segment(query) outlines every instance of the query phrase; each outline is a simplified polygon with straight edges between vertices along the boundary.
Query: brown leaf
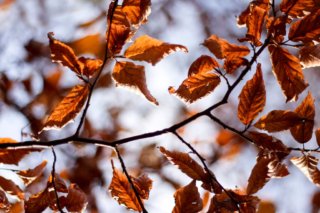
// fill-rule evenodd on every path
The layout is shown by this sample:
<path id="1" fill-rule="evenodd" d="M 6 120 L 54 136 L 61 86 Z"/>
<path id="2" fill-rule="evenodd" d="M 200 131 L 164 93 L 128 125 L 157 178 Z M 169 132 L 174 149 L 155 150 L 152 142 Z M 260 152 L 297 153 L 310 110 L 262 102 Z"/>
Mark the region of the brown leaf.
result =
<path id="1" fill-rule="evenodd" d="M 84 67 L 82 71 L 82 74 L 88 77 L 88 78 L 94 75 L 99 68 L 101 67 L 103 62 L 101 60 L 85 58 L 86 57 L 81 57 L 80 56 L 79 61 L 83 63 Z"/>
<path id="2" fill-rule="evenodd" d="M 40 149 L 32 148 L 28 148 L 26 149 L 0 149 L 0 163 L 9 164 L 13 164 L 18 165 L 18 164 L 23 157 L 32 152 L 38 152 L 42 150 Z M 10 138 L 0 138 L 0 144 L 7 143 L 16 143 L 18 142 Z"/>
<path id="3" fill-rule="evenodd" d="M 139 90 L 149 101 L 157 105 L 159 105 L 158 104 L 157 100 L 153 97 L 147 87 L 146 82 L 144 66 L 138 65 L 133 64 L 135 63 L 129 62 L 117 62 L 113 70 L 112 75 L 113 79 L 116 81 L 117 85 L 123 86 Z"/>
<path id="4" fill-rule="evenodd" d="M 266 115 L 260 118 L 254 125 L 257 128 L 261 129 L 266 130 L 269 132 L 274 132 L 286 130 L 291 128 L 299 123 L 301 119 L 299 115 L 296 113 L 291 111 L 277 110 L 273 110 Z"/>
<path id="5" fill-rule="evenodd" d="M 201 73 L 205 73 L 210 71 L 214 69 L 219 67 L 219 65 L 217 61 L 211 57 L 206 55 L 202 55 L 192 63 L 190 67 L 188 72 L 188 76 L 191 76 L 195 74 Z"/>
<path id="6" fill-rule="evenodd" d="M 124 204 L 127 208 L 132 210 L 141 212 L 142 210 L 139 203 L 137 198 L 132 188 L 125 175 L 121 172 L 115 168 L 113 166 L 113 177 L 111 183 L 109 187 L 109 191 L 110 191 L 113 198 L 120 204 Z"/>
<path id="7" fill-rule="evenodd" d="M 320 8 L 319 8 L 315 11 L 313 11 L 308 15 L 292 24 L 289 31 L 288 38 L 293 41 L 297 41 L 310 42 L 313 40 L 320 41 L 320 35 L 319 37 L 320 31 Z"/>
<path id="8" fill-rule="evenodd" d="M 314 213 L 318 213 L 320 209 L 320 191 L 318 190 L 313 194 L 312 201 L 312 211 L 310 212 Z"/>
<path id="9" fill-rule="evenodd" d="M 284 39 L 285 34 L 286 36 L 286 24 L 289 23 L 290 23 L 291 19 L 290 19 L 285 15 L 278 17 L 267 17 L 266 27 L 268 31 L 268 35 L 271 35 L 274 39 L 276 42 L 281 43 Z"/>
<path id="10" fill-rule="evenodd" d="M 244 66 L 248 64 L 248 60 L 244 58 L 238 57 L 227 57 L 224 63 L 224 65 L 223 67 L 228 74 L 231 74 L 235 72 L 239 67 Z"/>
<path id="11" fill-rule="evenodd" d="M 5 178 L 1 176 L 0 177 L 0 185 L 1 189 L 5 191 L 7 193 L 14 196 L 19 199 L 24 199 L 24 194 L 22 190 L 12 181 Z"/>
<path id="12" fill-rule="evenodd" d="M 147 22 L 147 18 L 151 12 L 151 1 L 149 0 L 124 0 L 122 4 L 122 8 L 124 13 L 125 13 L 127 18 L 132 25 L 136 27 Z"/>
<path id="13" fill-rule="evenodd" d="M 300 63 L 303 65 L 303 68 L 316 67 L 320 66 L 320 44 L 315 45 L 313 44 L 309 46 L 304 46 L 300 49 L 299 54 Z"/>
<path id="14" fill-rule="evenodd" d="M 310 140 L 312 136 L 314 123 L 315 113 L 315 109 L 314 100 L 310 92 L 309 92 L 307 96 L 303 101 L 295 110 L 296 113 L 301 117 L 301 121 L 295 126 L 290 129 L 290 131 L 293 137 L 300 143 L 305 143 Z"/>
<path id="15" fill-rule="evenodd" d="M 294 56 L 287 50 L 278 46 L 271 45 L 269 48 L 269 52 L 270 52 L 273 69 L 273 71 L 287 99 L 286 101 L 297 100 L 298 96 L 308 85 L 304 80 L 304 76 L 302 70 L 299 59 Z"/>
<path id="16" fill-rule="evenodd" d="M 83 212 L 87 205 L 87 203 L 88 203 L 86 194 L 75 184 L 70 184 L 67 197 L 66 197 L 65 201 L 65 205 L 68 211 L 71 212 Z"/>
<path id="17" fill-rule="evenodd" d="M 247 30 L 246 38 L 241 39 L 238 41 L 248 41 L 252 42 L 255 46 L 261 46 L 262 44 L 262 42 L 260 40 L 264 22 L 266 18 L 267 12 L 267 10 L 261 7 L 252 4 L 250 7 L 250 12 L 247 17 L 246 19 L 246 23 L 248 31 Z"/>
<path id="18" fill-rule="evenodd" d="M 3 190 L 0 190 L 0 210 L 3 210 L 4 212 L 8 212 L 11 206 L 5 193 Z"/>
<path id="19" fill-rule="evenodd" d="M 43 173 L 43 170 L 47 164 L 47 162 L 45 159 L 43 162 L 34 168 L 32 169 L 24 170 L 17 172 L 17 173 L 21 179 L 22 179 L 26 186 L 30 184 L 38 177 Z"/>
<path id="20" fill-rule="evenodd" d="M 276 213 L 276 207 L 274 203 L 270 201 L 261 201 L 258 209 L 257 213 Z"/>
<path id="21" fill-rule="evenodd" d="M 89 53 L 94 55 L 98 57 L 103 57 L 104 52 L 105 42 L 101 35 L 98 33 L 99 34 L 94 34 L 85 36 L 81 38 L 67 43 L 67 45 L 71 47 L 73 51 L 80 55 Z"/>
<path id="22" fill-rule="evenodd" d="M 318 161 L 319 161 L 316 157 L 309 155 L 304 155 L 300 157 L 295 157 L 291 158 L 291 162 L 300 169 L 309 180 L 315 184 L 315 185 L 320 186 L 320 172 L 318 168 L 317 169 Z"/>
<path id="23" fill-rule="evenodd" d="M 56 203 L 56 198 L 54 192 L 55 191 L 48 192 L 47 187 L 46 189 L 40 192 L 29 197 L 30 198 L 26 201 L 25 202 L 25 212 L 28 213 L 35 213 L 42 212 L 50 205 L 55 205 Z"/>
<path id="24" fill-rule="evenodd" d="M 320 128 L 319 128 L 315 131 L 316 139 L 317 143 L 320 148 Z"/>
<path id="25" fill-rule="evenodd" d="M 269 4 L 269 0 L 254 0 L 256 1 L 251 1 L 247 8 L 238 16 L 237 21 L 238 26 L 243 27 L 247 22 L 248 17 L 250 13 L 250 8 L 256 6 L 257 6 L 265 10 L 269 10 L 270 5 Z"/>
<path id="26" fill-rule="evenodd" d="M 202 167 L 186 153 L 175 151 L 172 152 L 167 150 L 163 147 L 158 148 L 166 157 L 169 161 L 175 165 L 177 165 L 180 170 L 191 178 L 195 180 L 205 180 L 205 182 L 208 178 L 208 175 Z"/>
<path id="27" fill-rule="evenodd" d="M 187 213 L 185 212 L 192 213 L 196 213 L 202 210 L 203 206 L 202 205 L 202 201 L 196 185 L 196 181 L 194 179 L 190 184 L 177 190 L 174 195 L 175 201 L 175 206 L 172 211 L 172 213 Z"/>
<path id="28" fill-rule="evenodd" d="M 204 97 L 209 94 L 219 85 L 220 81 L 220 77 L 211 71 L 202 70 L 196 74 L 192 73 L 188 78 L 184 80 L 177 90 L 176 91 L 173 87 L 169 87 L 168 89 L 170 94 L 175 94 L 183 100 L 188 103 L 191 103 L 199 99 Z"/>
<path id="29" fill-rule="evenodd" d="M 75 118 L 82 108 L 88 96 L 89 92 L 89 88 L 86 84 L 85 86 L 81 85 L 76 85 L 68 94 L 55 108 L 46 121 L 42 130 L 57 129 L 63 128 L 66 125 Z"/>
<path id="30" fill-rule="evenodd" d="M 212 35 L 207 39 L 205 40 L 203 45 L 207 47 L 218 59 L 225 59 L 228 57 L 232 58 L 243 57 L 249 54 L 250 52 L 249 48 L 248 48 L 245 46 L 239 46 L 234 44 L 230 44 L 227 40 L 219 38 L 217 35 Z"/>
<path id="31" fill-rule="evenodd" d="M 258 64 L 256 72 L 252 79 L 248 81 L 247 82 L 243 88 L 239 96 L 238 115 L 238 117 L 243 124 L 247 125 L 252 122 L 263 109 L 265 105 L 266 101 L 266 94 L 264 82 L 262 74 L 261 65 L 262 64 Z"/>
<path id="32" fill-rule="evenodd" d="M 132 60 L 145 61 L 154 65 L 159 62 L 163 58 L 171 53 L 178 51 L 188 52 L 187 48 L 184 46 L 176 44 L 170 44 L 153 38 L 147 35 L 143 35 L 135 40 L 135 41 L 124 53 L 125 57 L 132 59 Z"/>
<path id="33" fill-rule="evenodd" d="M 130 39 L 132 33 L 130 28 L 130 24 L 124 12 L 123 11 L 121 6 L 115 5 L 115 1 L 112 1 L 109 6 L 107 18 L 108 28 L 106 32 L 106 38 L 109 52 L 113 55 L 120 53 L 124 44 Z"/>
<path id="34" fill-rule="evenodd" d="M 275 152 L 289 153 L 290 152 L 287 146 L 283 144 L 284 143 L 280 140 L 272 136 L 268 135 L 264 133 L 254 132 L 255 131 L 250 131 L 249 133 L 250 137 L 257 146 L 263 150 L 267 150 Z"/>
<path id="35" fill-rule="evenodd" d="M 148 199 L 149 197 L 150 190 L 152 189 L 152 180 L 145 174 L 143 174 L 137 178 L 133 178 L 133 182 L 139 193 L 139 196 L 143 199 Z"/>
<path id="36" fill-rule="evenodd" d="M 283 0 L 280 5 L 280 9 L 282 12 L 287 14 L 294 18 L 306 16 L 307 12 L 312 12 L 315 8 L 320 6 L 319 4 L 317 4 L 315 0 Z"/>

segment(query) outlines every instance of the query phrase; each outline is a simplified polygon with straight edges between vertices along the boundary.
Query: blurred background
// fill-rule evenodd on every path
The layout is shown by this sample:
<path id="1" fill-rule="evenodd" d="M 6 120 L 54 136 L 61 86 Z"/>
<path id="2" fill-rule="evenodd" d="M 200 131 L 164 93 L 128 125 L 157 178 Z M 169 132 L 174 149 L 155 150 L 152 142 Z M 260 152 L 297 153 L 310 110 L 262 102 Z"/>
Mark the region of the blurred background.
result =
<path id="1" fill-rule="evenodd" d="M 0 137 L 9 137 L 19 141 L 32 139 L 41 128 L 46 117 L 71 88 L 79 82 L 72 71 L 51 62 L 47 33 L 54 32 L 56 38 L 70 45 L 78 54 L 103 59 L 106 25 L 106 13 L 110 0 L 2 0 L 0 6 Z M 95 90 L 82 133 L 83 136 L 111 141 L 117 139 L 165 128 L 211 106 L 222 98 L 227 88 L 224 81 L 212 94 L 188 106 L 167 91 L 169 86 L 177 88 L 186 77 L 189 67 L 193 61 L 203 54 L 213 56 L 201 43 L 213 33 L 233 43 L 239 43 L 236 39 L 244 37 L 246 29 L 237 27 L 236 17 L 248 6 L 249 0 L 217 0 L 213 1 L 195 0 L 152 0 L 152 10 L 147 24 L 142 26 L 133 40 L 139 36 L 146 34 L 166 42 L 184 45 L 189 49 L 189 53 L 178 52 L 170 55 L 154 66 L 145 63 L 147 83 L 150 91 L 159 102 L 159 106 L 152 105 L 144 97 L 125 88 L 116 87 L 110 76 L 114 62 L 106 66 Z M 256 162 L 257 149 L 229 131 L 224 130 L 207 118 L 203 117 L 178 130 L 182 136 L 196 148 L 205 158 L 220 182 L 227 188 L 245 190 L 250 172 Z M 88 212 L 128 212 L 125 208 L 112 199 L 108 190 L 112 175 L 110 159 L 114 159 L 117 168 L 121 168 L 114 152 L 110 149 L 93 146 L 73 144 L 56 147 L 58 157 L 57 172 L 69 182 L 76 183 L 89 197 Z M 136 141 L 120 146 L 127 168 L 134 177 L 146 172 L 154 181 L 149 200 L 144 203 L 149 212 L 171 212 L 174 205 L 173 195 L 176 189 L 189 183 L 190 179 L 162 157 L 157 147 L 163 146 L 170 150 L 190 151 L 172 135 L 168 134 L 150 139 Z M 319 203 L 313 195 L 319 191 L 304 175 L 287 160 L 291 175 L 281 179 L 273 179 L 257 194 L 265 206 L 259 212 L 271 212 L 294 213 L 315 211 Z M 271 71 L 269 55 L 267 51 L 257 60 L 261 63 L 267 91 L 267 105 L 261 116 L 274 109 L 293 109 L 300 103 L 285 103 L 285 99 Z M 254 68 L 231 95 L 229 103 L 215 110 L 214 114 L 226 123 L 240 130 L 245 128 L 237 119 L 238 96 L 245 82 L 252 77 Z M 24 169 L 45 159 L 52 163 L 52 152 L 48 150 L 40 153 L 34 153 L 29 156 L 16 167 L 0 165 L 0 175 L 10 176 L 10 172 L 4 169 Z M 303 72 L 310 86 L 301 95 L 300 101 L 305 97 L 308 90 L 312 92 L 317 107 L 319 102 L 320 90 L 316 87 L 319 80 L 318 69 L 308 69 Z M 48 140 L 71 135 L 76 129 L 79 117 L 73 123 L 58 131 L 54 130 L 43 133 L 41 137 Z M 26 196 L 36 193 L 43 189 L 45 181 L 50 173 L 50 165 L 43 178 L 27 188 Z M 275 133 L 287 146 L 300 147 L 288 132 Z M 317 146 L 314 138 L 305 146 L 313 148 Z M 239 75 L 239 70 L 228 77 L 231 82 Z M 200 193 L 202 197 L 208 196 L 200 187 Z M 320 111 L 316 108 L 316 119 Z M 291 156 L 299 156 L 297 152 Z M 294 49 L 289 50 L 296 54 Z"/>

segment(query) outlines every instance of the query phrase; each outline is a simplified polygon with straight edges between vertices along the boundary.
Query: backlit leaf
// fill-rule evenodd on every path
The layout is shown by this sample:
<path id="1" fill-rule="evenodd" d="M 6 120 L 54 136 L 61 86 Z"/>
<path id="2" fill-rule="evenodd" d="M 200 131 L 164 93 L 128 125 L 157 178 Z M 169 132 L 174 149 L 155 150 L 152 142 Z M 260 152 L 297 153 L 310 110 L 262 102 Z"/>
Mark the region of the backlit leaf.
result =
<path id="1" fill-rule="evenodd" d="M 170 44 L 153 38 L 147 35 L 143 35 L 135 40 L 135 41 L 124 53 L 125 57 L 129 58 L 134 60 L 145 61 L 154 65 L 159 62 L 163 58 L 171 53 L 178 51 L 188 52 L 187 48 L 184 46 L 176 44 Z"/>
<path id="2" fill-rule="evenodd" d="M 122 4 L 122 8 L 124 13 L 125 13 L 127 18 L 133 26 L 138 26 L 141 24 L 145 23 L 147 20 L 147 18 L 151 12 L 151 1 L 149 0 L 124 0 Z"/>
<path id="3" fill-rule="evenodd" d="M 175 206 L 173 210 L 172 209 L 172 213 L 187 213 L 185 212 L 192 213 L 196 213 L 202 210 L 203 206 L 202 205 L 202 201 L 196 185 L 196 181 L 194 179 L 190 184 L 177 190 L 174 195 L 175 201 Z"/>
<path id="4" fill-rule="evenodd" d="M 4 212 L 8 212 L 11 206 L 5 193 L 3 190 L 0 190 L 0 210 L 3 210 Z"/>
<path id="5" fill-rule="evenodd" d="M 282 141 L 272 136 L 262 133 L 250 131 L 249 133 L 250 137 L 253 141 L 253 143 L 263 150 L 267 150 L 276 152 L 289 153 L 289 149 L 284 145 Z"/>
<path id="6" fill-rule="evenodd" d="M 300 117 L 297 113 L 291 111 L 277 110 L 273 110 L 266 115 L 260 118 L 254 125 L 257 128 L 261 129 L 266 130 L 269 132 L 274 132 L 286 130 L 296 125 L 300 122 L 301 118 Z"/>
<path id="7" fill-rule="evenodd" d="M 136 197 L 132 188 L 125 175 L 121 172 L 115 168 L 113 166 L 113 175 L 111 183 L 109 187 L 112 196 L 119 204 L 123 204 L 124 205 L 129 209 L 141 212 L 142 210 L 138 201 L 137 197 Z"/>
<path id="8" fill-rule="evenodd" d="M 9 164 L 13 164 L 18 165 L 18 164 L 23 157 L 32 152 L 37 152 L 41 151 L 41 149 L 31 148 L 24 149 L 26 148 L 22 149 L 0 149 L 0 163 Z M 10 138 L 0 138 L 0 144 L 5 143 L 16 143 L 18 142 Z"/>
<path id="9" fill-rule="evenodd" d="M 263 109 L 265 105 L 266 101 L 266 94 L 265 87 L 262 74 L 261 65 L 262 64 L 258 64 L 256 72 L 252 79 L 248 81 L 247 82 L 243 88 L 239 96 L 238 115 L 238 117 L 243 124 L 247 125 L 252 122 Z"/>
<path id="10" fill-rule="evenodd" d="M 248 17 L 250 13 L 250 8 L 256 6 L 257 6 L 265 10 L 268 10 L 270 6 L 269 4 L 269 0 L 254 0 L 256 1 L 251 1 L 247 8 L 238 16 L 237 21 L 238 26 L 243 27 L 247 22 Z"/>
<path id="11" fill-rule="evenodd" d="M 82 108 L 88 96 L 89 92 L 89 88 L 86 84 L 85 86 L 81 85 L 76 85 L 68 94 L 55 108 L 48 118 L 44 125 L 43 130 L 55 129 L 59 129 L 63 127 L 75 118 Z"/>
<path id="12" fill-rule="evenodd" d="M 316 139 L 317 143 L 320 148 L 320 128 L 319 128 L 315 131 Z"/>
<path id="13" fill-rule="evenodd" d="M 91 34 L 93 35 L 88 35 L 79 39 L 75 40 L 71 41 L 73 42 L 68 42 L 67 45 L 71 47 L 75 53 L 76 52 L 79 55 L 83 54 L 90 53 L 96 56 L 100 56 L 102 57 L 104 52 L 105 44 L 104 40 L 100 34 Z"/>
<path id="14" fill-rule="evenodd" d="M 210 71 L 214 69 L 219 67 L 219 65 L 217 61 L 211 57 L 206 55 L 202 55 L 192 63 L 190 67 L 188 72 L 188 76 L 192 76 L 194 74 L 201 73 L 205 73 Z"/>
<path id="15" fill-rule="evenodd" d="M 9 194 L 14 196 L 19 199 L 24 199 L 24 194 L 22 190 L 20 189 L 18 185 L 17 185 L 12 181 L 5 178 L 1 176 L 0 177 L 0 186 L 2 190 Z"/>
<path id="16" fill-rule="evenodd" d="M 288 36 L 290 40 L 294 41 L 298 41 L 309 42 L 313 40 L 320 41 L 320 8 L 317 10 L 312 12 L 308 15 L 292 24 L 290 28 L 289 34 Z"/>
<path id="17" fill-rule="evenodd" d="M 305 81 L 299 59 L 294 56 L 287 50 L 278 46 L 271 45 L 269 48 L 269 52 L 270 52 L 273 69 L 273 71 L 287 99 L 286 101 L 297 100 L 298 96 L 308 85 Z"/>
<path id="18" fill-rule="evenodd" d="M 248 64 L 248 60 L 244 58 L 238 57 L 227 57 L 224 62 L 224 66 L 223 67 L 228 74 L 231 74 L 235 72 L 239 67 L 244 66 Z"/>
<path id="19" fill-rule="evenodd" d="M 291 162 L 296 166 L 307 176 L 309 180 L 318 186 L 320 186 L 320 172 L 318 168 L 317 169 L 318 161 L 319 161 L 316 157 L 309 155 L 304 155 L 300 157 L 295 157 L 291 158 Z"/>
<path id="20" fill-rule="evenodd" d="M 289 17 L 285 15 L 277 17 L 267 17 L 266 27 L 268 31 L 268 34 L 272 36 L 276 42 L 281 43 L 284 39 L 285 34 L 286 36 L 286 24 L 291 22 L 291 19 L 287 18 Z"/>
<path id="21" fill-rule="evenodd" d="M 86 194 L 75 184 L 70 184 L 68 191 L 68 194 L 65 200 L 65 203 L 64 203 L 66 207 L 69 212 L 83 212 L 87 205 L 87 203 L 88 203 Z"/>
<path id="22" fill-rule="evenodd" d="M 135 63 L 129 62 L 117 62 L 113 70 L 112 75 L 113 78 L 117 84 L 118 85 L 135 89 L 142 93 L 149 101 L 157 105 L 159 105 L 158 104 L 157 100 L 153 97 L 147 87 L 145 75 L 145 71 L 144 66 L 138 65 L 133 64 Z"/>
<path id="23" fill-rule="evenodd" d="M 212 35 L 207 39 L 205 40 L 203 45 L 207 47 L 218 59 L 225 59 L 228 57 L 232 58 L 232 57 L 236 58 L 239 57 L 243 57 L 249 54 L 250 52 L 249 48 L 245 46 L 239 46 L 234 44 L 230 44 L 227 40 L 219 38 L 217 35 Z"/>
<path id="24" fill-rule="evenodd" d="M 301 117 L 301 121 L 295 126 L 290 129 L 290 131 L 292 135 L 297 141 L 301 143 L 305 143 L 310 140 L 312 136 L 314 123 L 315 113 L 315 109 L 314 100 L 310 92 L 309 92 L 307 96 L 303 101 L 295 110 L 296 113 Z"/>
<path id="25" fill-rule="evenodd" d="M 285 13 L 295 18 L 298 17 L 302 17 L 304 16 L 309 12 L 313 11 L 315 8 L 320 6 L 319 4 L 317 4 L 315 0 L 282 0 L 281 4 L 280 5 L 280 10 Z"/>
<path id="26" fill-rule="evenodd" d="M 24 170 L 17 172 L 17 173 L 21 179 L 22 179 L 25 184 L 25 185 L 29 185 L 31 183 L 38 177 L 42 174 L 43 170 L 47 164 L 47 162 L 46 160 L 34 168 L 32 169 Z"/>
<path id="27" fill-rule="evenodd" d="M 311 44 L 313 45 L 302 47 L 299 52 L 299 57 L 300 61 L 304 68 L 315 67 L 316 67 L 320 66 L 320 44 L 315 45 Z"/>
<path id="28" fill-rule="evenodd" d="M 149 194 L 152 187 L 152 180 L 145 174 L 143 174 L 137 178 L 133 178 L 133 182 L 139 193 L 139 196 L 143 199 L 147 199 L 149 198 Z"/>

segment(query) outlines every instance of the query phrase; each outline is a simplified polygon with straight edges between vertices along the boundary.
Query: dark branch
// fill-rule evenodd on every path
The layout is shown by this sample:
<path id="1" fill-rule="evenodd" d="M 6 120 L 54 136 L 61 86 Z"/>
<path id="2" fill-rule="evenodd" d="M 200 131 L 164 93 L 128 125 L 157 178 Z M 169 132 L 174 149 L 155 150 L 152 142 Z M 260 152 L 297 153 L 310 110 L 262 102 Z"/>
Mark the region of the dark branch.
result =
<path id="1" fill-rule="evenodd" d="M 51 174 L 52 180 L 51 178 L 52 182 L 52 185 L 54 190 L 56 201 L 57 206 L 58 210 L 62 213 L 64 213 L 64 211 L 63 211 L 60 203 L 59 198 L 56 187 L 55 180 L 55 166 L 57 159 L 55 151 L 53 147 L 51 147 L 54 159 L 53 161 Z"/>

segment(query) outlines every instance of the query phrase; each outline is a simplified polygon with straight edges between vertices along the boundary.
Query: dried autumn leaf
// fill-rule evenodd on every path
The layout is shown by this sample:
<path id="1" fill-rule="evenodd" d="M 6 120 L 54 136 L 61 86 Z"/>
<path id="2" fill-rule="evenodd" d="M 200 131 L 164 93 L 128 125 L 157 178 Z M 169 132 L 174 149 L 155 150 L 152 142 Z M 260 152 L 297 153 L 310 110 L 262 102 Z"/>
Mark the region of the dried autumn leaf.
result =
<path id="1" fill-rule="evenodd" d="M 137 27 L 142 24 L 146 23 L 147 19 L 147 18 L 151 12 L 151 1 L 149 0 L 124 0 L 122 4 L 122 9 L 130 23 L 134 26 Z"/>
<path id="2" fill-rule="evenodd" d="M 8 212 L 8 211 L 11 206 L 5 193 L 3 190 L 0 190 L 0 210 L 3 210 L 4 212 Z"/>
<path id="3" fill-rule="evenodd" d="M 123 86 L 131 88 L 136 89 L 142 93 L 149 101 L 157 105 L 159 105 L 158 104 L 157 100 L 153 97 L 147 87 L 146 82 L 144 66 L 136 65 L 134 63 L 130 62 L 117 62 L 113 70 L 112 75 L 113 79 L 116 81 L 117 85 Z"/>
<path id="4" fill-rule="evenodd" d="M 169 161 L 175 165 L 177 165 L 180 170 L 191 178 L 195 180 L 205 180 L 205 182 L 208 178 L 208 176 L 204 169 L 194 160 L 186 153 L 175 151 L 172 152 L 167 150 L 163 147 L 158 148 L 166 157 Z"/>
<path id="5" fill-rule="evenodd" d="M 254 125 L 257 128 L 261 129 L 266 130 L 269 132 L 274 132 L 286 130 L 298 124 L 301 120 L 300 116 L 296 113 L 291 111 L 277 110 L 273 110 L 266 115 L 260 118 Z"/>
<path id="6" fill-rule="evenodd" d="M 249 48 L 245 46 L 239 46 L 234 44 L 230 44 L 227 40 L 219 38 L 217 35 L 211 35 L 209 38 L 204 41 L 203 45 L 207 47 L 218 59 L 225 59 L 228 57 L 232 58 L 243 57 L 249 54 L 250 52 Z"/>
<path id="7" fill-rule="evenodd" d="M 152 180 L 145 174 L 143 174 L 137 178 L 133 178 L 133 182 L 139 193 L 139 196 L 143 199 L 147 199 L 149 198 L 149 194 L 152 187 Z"/>
<path id="8" fill-rule="evenodd" d="M 300 157 L 295 157 L 291 158 L 291 162 L 300 169 L 309 180 L 315 184 L 315 185 L 320 186 L 320 172 L 318 168 L 317 169 L 318 161 L 319 161 L 316 157 L 309 155 L 304 155 Z"/>
<path id="9" fill-rule="evenodd" d="M 313 44 L 310 46 L 304 46 L 300 49 L 299 54 L 300 63 L 302 64 L 304 68 L 307 68 L 320 66 L 320 44 L 315 45 Z"/>
<path id="10" fill-rule="evenodd" d="M 79 61 L 83 63 L 84 67 L 81 73 L 89 78 L 94 75 L 97 70 L 101 67 L 103 62 L 101 60 L 85 58 L 86 57 L 81 57 L 80 56 Z"/>
<path id="11" fill-rule="evenodd" d="M 12 181 L 5 178 L 1 176 L 0 177 L 0 186 L 2 190 L 9 194 L 14 196 L 19 199 L 23 200 L 24 198 L 24 194 L 22 190 Z"/>
<path id="12" fill-rule="evenodd" d="M 320 6 L 315 0 L 283 0 L 280 5 L 280 10 L 285 13 L 295 18 L 300 17 L 306 16 L 307 12 L 312 12 L 315 8 Z"/>
<path id="13" fill-rule="evenodd" d="M 147 35 L 143 35 L 136 39 L 134 43 L 126 50 L 124 54 L 126 58 L 129 58 L 133 60 L 144 61 L 145 61 L 154 65 L 157 63 L 166 56 L 174 52 L 179 51 L 188 52 L 188 49 L 184 46 L 176 44 L 170 44 L 153 38 Z"/>
<path id="14" fill-rule="evenodd" d="M 255 131 L 250 131 L 249 133 L 250 137 L 253 141 L 253 143 L 263 150 L 267 150 L 275 152 L 289 153 L 289 150 L 287 146 L 283 144 L 284 143 L 280 140 L 272 136 L 268 135 L 264 133 L 254 132 Z"/>
<path id="15" fill-rule="evenodd" d="M 315 113 L 315 109 L 314 100 L 310 92 L 309 92 L 307 96 L 303 101 L 295 110 L 296 113 L 301 117 L 301 121 L 295 126 L 290 129 L 290 131 L 293 137 L 300 143 L 305 143 L 310 140 L 312 136 L 314 123 Z"/>
<path id="16" fill-rule="evenodd" d="M 259 205 L 259 207 L 257 213 L 276 213 L 276 207 L 274 203 L 270 201 L 261 201 Z"/>
<path id="17" fill-rule="evenodd" d="M 227 57 L 224 63 L 224 65 L 223 67 L 228 74 L 231 74 L 235 72 L 233 71 L 236 71 L 239 67 L 244 66 L 248 64 L 248 60 L 244 58 L 238 57 Z"/>
<path id="18" fill-rule="evenodd" d="M 64 203 L 66 207 L 69 212 L 83 212 L 87 205 L 87 203 L 88 203 L 86 194 L 75 184 L 70 184 L 68 191 L 68 194 L 64 202 Z"/>
<path id="19" fill-rule="evenodd" d="M 247 30 L 246 38 L 241 39 L 238 41 L 250 41 L 256 46 L 261 46 L 262 44 L 262 42 L 260 40 L 264 22 L 266 18 L 267 12 L 267 10 L 261 7 L 252 4 L 250 7 L 250 12 L 247 17 L 246 22 L 247 27 L 248 31 Z"/>
<path id="20" fill-rule="evenodd" d="M 137 198 L 132 188 L 125 175 L 121 172 L 115 168 L 113 166 L 113 175 L 111 183 L 109 187 L 109 189 L 113 198 L 120 204 L 124 204 L 127 208 L 132 210 L 141 212 L 142 210 L 139 203 Z"/>
<path id="21" fill-rule="evenodd" d="M 192 213 L 196 213 L 202 210 L 203 207 L 201 198 L 196 185 L 196 181 L 194 179 L 190 184 L 177 190 L 174 195 L 175 201 L 175 206 L 172 211 L 172 213 L 187 213 L 185 212 Z"/>
<path id="22" fill-rule="evenodd" d="M 248 17 L 250 13 L 250 8 L 256 6 L 257 6 L 263 9 L 268 11 L 270 7 L 269 2 L 269 0 L 254 0 L 256 1 L 251 1 L 247 8 L 239 15 L 237 19 L 237 23 L 239 27 L 243 27 L 247 22 Z"/>
<path id="23" fill-rule="evenodd" d="M 288 50 L 278 46 L 270 45 L 269 50 L 271 57 L 273 71 L 287 99 L 286 101 L 297 100 L 298 96 L 308 85 L 304 80 L 304 76 L 302 70 L 299 59 L 294 56 L 290 54 Z"/>
<path id="24" fill-rule="evenodd" d="M 201 71 L 201 72 L 194 74 L 193 74 L 183 81 L 182 83 L 176 91 L 172 86 L 168 88 L 170 94 L 175 94 L 183 100 L 188 103 L 191 103 L 199 99 L 204 97 L 209 94 L 219 85 L 220 81 L 220 77 L 211 71 Z"/>
<path id="25" fill-rule="evenodd" d="M 79 55 L 89 53 L 94 54 L 92 55 L 103 57 L 105 42 L 101 35 L 99 33 L 97 34 L 88 35 L 79 39 L 75 40 L 71 41 L 73 42 L 68 42 L 67 45 L 71 47 L 73 51 L 77 53 Z"/>
<path id="26" fill-rule="evenodd" d="M 315 11 L 313 11 L 308 15 L 292 24 L 289 31 L 288 38 L 293 41 L 297 41 L 310 42 L 313 40 L 320 41 L 320 35 L 319 37 L 320 31 L 320 8 L 319 8 Z"/>
<path id="27" fill-rule="evenodd" d="M 319 128 L 315 131 L 316 139 L 317 143 L 320 148 L 320 128 Z"/>
<path id="28" fill-rule="evenodd" d="M 47 164 L 47 162 L 46 160 L 34 168 L 32 169 L 24 170 L 17 172 L 17 173 L 21 179 L 22 179 L 25 184 L 25 185 L 29 185 L 31 183 L 38 177 L 42 174 L 43 170 Z"/>
<path id="29" fill-rule="evenodd" d="M 278 17 L 267 17 L 266 27 L 268 31 L 268 35 L 270 35 L 274 38 L 276 42 L 281 43 L 284 39 L 285 34 L 286 36 L 286 24 L 289 23 L 290 23 L 291 19 L 287 18 L 289 17 L 285 15 Z"/>
<path id="30" fill-rule="evenodd" d="M 86 85 L 76 85 L 68 94 L 55 108 L 46 121 L 42 130 L 56 129 L 60 129 L 66 125 L 75 118 L 82 108 L 88 96 L 89 92 L 89 87 Z"/>
<path id="31" fill-rule="evenodd" d="M 191 76 L 195 74 L 201 73 L 205 73 L 210 71 L 214 69 L 219 67 L 219 65 L 217 61 L 211 57 L 206 55 L 202 55 L 192 63 L 190 67 L 188 72 L 188 76 Z"/>
<path id="32" fill-rule="evenodd" d="M 243 88 L 239 96 L 238 115 L 238 117 L 243 124 L 247 125 L 252 122 L 263 109 L 265 105 L 266 101 L 266 94 L 265 87 L 262 74 L 261 65 L 262 64 L 258 64 L 256 72 L 252 79 L 248 81 L 247 82 Z"/>
<path id="33" fill-rule="evenodd" d="M 219 212 L 224 213 L 229 213 L 237 211 L 238 209 L 237 205 L 233 202 L 225 192 L 221 193 L 223 194 L 216 194 L 212 197 L 209 208 L 207 212 L 208 213 L 215 213 Z"/>
<path id="34" fill-rule="evenodd" d="M 18 165 L 18 164 L 23 157 L 32 152 L 38 152 L 42 150 L 40 149 L 32 148 L 28 148 L 26 149 L 0 149 L 0 163 L 9 164 L 13 164 Z M 16 143 L 18 142 L 10 138 L 0 138 L 0 144 L 7 143 Z"/>
<path id="35" fill-rule="evenodd" d="M 28 213 L 35 213 L 42 212 L 48 207 L 51 205 L 54 206 L 56 203 L 56 199 L 53 189 L 50 193 L 46 187 L 46 189 L 36 194 L 30 196 L 28 200 L 24 202 L 25 208 L 25 212 Z"/>

